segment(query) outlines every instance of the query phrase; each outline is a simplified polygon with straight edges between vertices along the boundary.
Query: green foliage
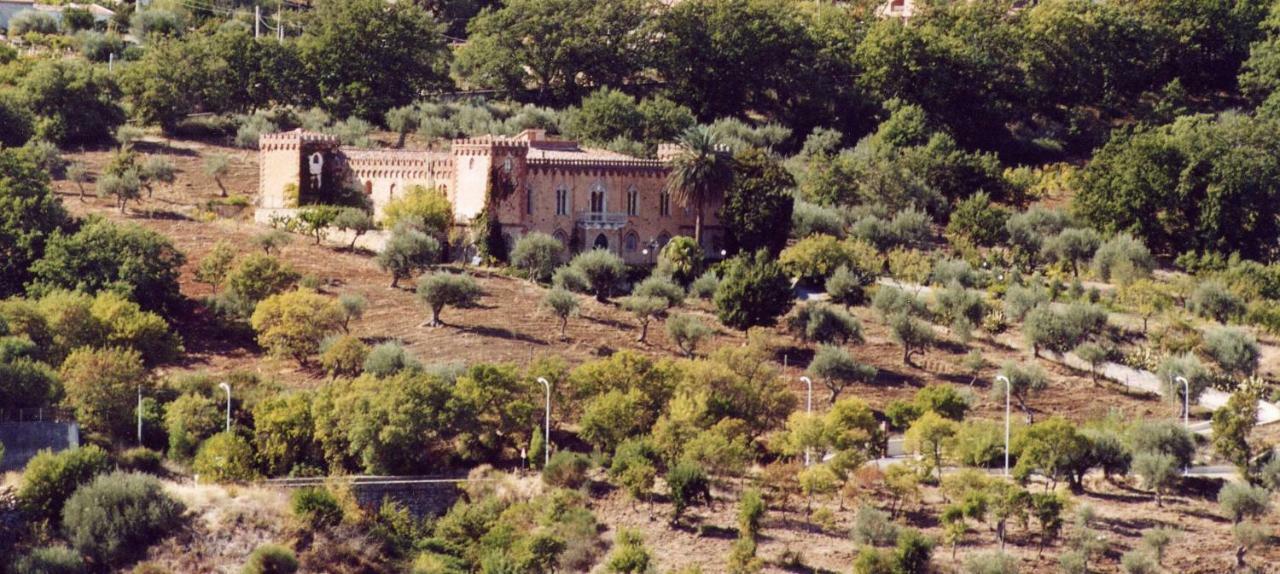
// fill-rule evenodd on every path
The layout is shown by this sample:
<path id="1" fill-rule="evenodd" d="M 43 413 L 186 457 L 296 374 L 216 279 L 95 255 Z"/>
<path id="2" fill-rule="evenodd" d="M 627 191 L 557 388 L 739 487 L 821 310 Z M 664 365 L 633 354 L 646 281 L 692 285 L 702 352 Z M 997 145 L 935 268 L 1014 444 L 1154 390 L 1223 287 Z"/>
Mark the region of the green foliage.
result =
<path id="1" fill-rule="evenodd" d="M 1154 257 L 1143 242 L 1126 233 L 1121 233 L 1105 241 L 1097 248 L 1092 261 L 1092 270 L 1103 281 L 1114 281 L 1122 285 L 1127 285 L 1137 280 L 1149 278 L 1156 265 Z"/>
<path id="2" fill-rule="evenodd" d="M 396 341 L 389 341 L 375 346 L 369 353 L 365 360 L 363 367 L 364 372 L 375 377 L 386 377 L 394 375 L 405 369 L 414 369 L 422 366 L 417 361 L 408 355 L 402 344 Z"/>
<path id="3" fill-rule="evenodd" d="M 34 549 L 28 553 L 18 558 L 12 566 L 12 571 L 16 574 L 80 574 L 88 571 L 83 559 L 78 553 L 64 546 L 47 546 Z"/>
<path id="4" fill-rule="evenodd" d="M 754 326 L 771 325 L 793 305 L 790 283 L 782 269 L 766 251 L 758 251 L 753 255 L 742 254 L 731 259 L 724 265 L 723 276 L 714 298 L 718 317 L 726 326 L 744 330 Z"/>
<path id="5" fill-rule="evenodd" d="M 311 530 L 335 526 L 342 522 L 344 518 L 343 510 L 337 498 L 327 488 L 307 487 L 294 490 L 291 496 L 290 507 L 293 515 L 297 518 Z"/>
<path id="6" fill-rule="evenodd" d="M 748 252 L 765 249 L 774 254 L 780 253 L 785 245 L 789 230 L 785 225 L 792 221 L 794 179 L 781 164 L 760 149 L 749 149 L 737 153 L 734 158 L 732 183 L 726 191 L 718 216 L 724 229 L 726 250 L 731 253 Z"/>
<path id="7" fill-rule="evenodd" d="M 817 234 L 804 238 L 782 251 L 778 261 L 789 274 L 805 281 L 820 284 L 828 278 L 840 267 L 856 265 L 855 257 L 849 244 L 828 235 Z"/>
<path id="8" fill-rule="evenodd" d="M 755 540 L 759 535 L 763 518 L 767 511 L 767 506 L 759 489 L 752 489 L 744 491 L 739 501 L 738 520 L 738 526 L 739 536 L 746 539 Z"/>
<path id="9" fill-rule="evenodd" d="M 50 521 L 55 524 L 60 520 L 64 504 L 79 487 L 90 482 L 94 477 L 111 469 L 107 453 L 98 447 L 92 446 L 66 450 L 56 453 L 46 450 L 40 451 L 26 464 L 17 493 L 22 508 L 38 519 Z"/>
<path id="10" fill-rule="evenodd" d="M 37 296 L 58 289 L 79 290 L 93 294 L 107 289 L 135 301 L 145 310 L 172 312 L 184 301 L 178 286 L 178 276 L 186 258 L 169 239 L 155 232 L 134 224 L 116 224 L 100 218 L 92 218 L 72 234 L 56 233 L 49 238 L 43 258 L 31 266 L 33 278 L 28 290 Z"/>
<path id="11" fill-rule="evenodd" d="M 18 83 L 18 89 L 24 103 L 35 114 L 35 137 L 63 146 L 91 145 L 110 140 L 112 133 L 124 120 L 124 114 L 119 104 L 120 92 L 115 81 L 105 68 L 73 59 L 43 59 L 33 66 Z"/>
<path id="12" fill-rule="evenodd" d="M 677 236 L 668 241 L 661 249 L 655 274 L 664 273 L 671 275 L 673 279 L 683 284 L 689 284 L 703 270 L 704 258 L 703 249 L 689 236 Z"/>
<path id="13" fill-rule="evenodd" d="M 1238 375 L 1249 376 L 1257 369 L 1260 357 L 1260 349 L 1254 336 L 1244 329 L 1227 327 L 1222 327 L 1209 330 L 1204 339 L 1204 348 L 1207 353 L 1219 366 L 1225 372 Z"/>
<path id="14" fill-rule="evenodd" d="M 711 503 L 710 484 L 704 470 L 698 464 L 690 462 L 679 462 L 668 471 L 666 479 L 672 504 L 672 522 L 676 523 L 687 508 L 702 501 L 706 503 Z"/>
<path id="15" fill-rule="evenodd" d="M 438 189 L 417 185 L 407 187 L 403 194 L 392 199 L 383 206 L 381 223 L 383 227 L 394 230 L 403 225 L 435 237 L 443 237 L 453 225 L 453 208 L 444 192 Z"/>
<path id="16" fill-rule="evenodd" d="M 808 342 L 845 344 L 851 341 L 859 342 L 863 339 L 860 322 L 846 311 L 823 303 L 810 301 L 803 305 L 788 320 L 788 328 L 798 334 L 802 340 Z"/>
<path id="17" fill-rule="evenodd" d="M 1062 480 L 1069 481 L 1073 489 L 1083 489 L 1083 478 L 1092 465 L 1088 438 L 1077 431 L 1073 424 L 1060 417 L 1053 417 L 1047 420 L 1034 423 L 1019 435 L 1012 448 L 1018 452 L 1018 462 L 1013 474 L 1023 480 L 1033 472 L 1037 472 L 1049 479 L 1052 485 Z"/>
<path id="18" fill-rule="evenodd" d="M 237 482 L 250 480 L 257 477 L 257 473 L 254 464 L 254 455 L 251 444 L 238 434 L 223 432 L 213 436 L 202 443 L 197 451 L 191 469 L 204 480 L 212 482 Z"/>
<path id="19" fill-rule="evenodd" d="M 258 342 L 274 356 L 290 357 L 305 365 L 309 357 L 317 353 L 324 338 L 343 326 L 343 312 L 335 300 L 308 289 L 299 289 L 269 296 L 258 304 L 250 321 L 258 336 Z"/>
<path id="20" fill-rule="evenodd" d="M 668 307 L 676 307 L 682 303 L 685 295 L 684 289 L 677 285 L 669 278 L 655 273 L 639 283 L 632 289 L 632 295 L 636 297 L 653 297 L 663 299 Z"/>
<path id="21" fill-rule="evenodd" d="M 431 311 L 430 325 L 438 327 L 444 324 L 440 319 L 440 313 L 447 305 L 462 308 L 474 304 L 482 294 L 482 290 L 469 275 L 456 275 L 448 273 L 436 273 L 425 277 L 418 282 L 417 295 L 427 304 Z"/>
<path id="22" fill-rule="evenodd" d="M 1156 373 L 1160 380 L 1162 395 L 1166 400 L 1180 405 L 1188 400 L 1192 403 L 1196 402 L 1210 383 L 1208 372 L 1198 358 L 1191 354 L 1167 356 L 1158 366 Z M 1184 385 L 1177 377 L 1185 378 L 1188 384 Z"/>
<path id="23" fill-rule="evenodd" d="M 689 314 L 674 314 L 666 322 L 666 330 L 668 337 L 686 357 L 693 357 L 700 342 L 709 337 L 714 333 L 713 329 L 704 324 L 696 316 Z"/>
<path id="24" fill-rule="evenodd" d="M 62 513 L 64 534 L 72 546 L 98 564 L 121 565 L 142 556 L 147 547 L 159 539 L 170 534 L 181 524 L 184 506 L 165 492 L 157 479 L 148 475 L 116 472 L 100 476 L 74 493 L 67 501 Z"/>
<path id="25" fill-rule="evenodd" d="M 1270 492 L 1263 487 L 1237 482 L 1228 482 L 1222 486 L 1218 494 L 1218 502 L 1223 514 L 1237 525 L 1246 519 L 1256 519 L 1267 513 L 1270 509 Z"/>
<path id="26" fill-rule="evenodd" d="M 637 531 L 624 529 L 619 531 L 615 541 L 615 548 L 606 559 L 605 572 L 617 574 L 644 574 L 651 571 L 653 558 L 644 544 L 644 539 Z"/>
<path id="27" fill-rule="evenodd" d="M 354 249 L 356 243 L 361 236 L 377 228 L 370 213 L 363 209 L 355 207 L 347 207 L 339 210 L 330 222 L 332 226 L 340 230 L 350 232 L 353 236 L 347 249 Z"/>
<path id="28" fill-rule="evenodd" d="M 349 335 L 325 341 L 321 346 L 320 366 L 331 376 L 354 377 L 363 372 L 363 366 L 370 352 L 370 348 L 358 338 Z"/>
<path id="29" fill-rule="evenodd" d="M 617 282 L 621 280 L 625 273 L 625 266 L 621 258 L 606 250 L 594 249 L 576 255 L 568 265 L 585 280 L 588 287 L 595 295 L 598 301 L 605 302 L 610 296 Z M 559 285 L 568 288 L 570 287 L 566 285 Z"/>
<path id="30" fill-rule="evenodd" d="M 1010 394 L 1024 412 L 1030 415 L 1027 403 L 1031 396 L 1048 388 L 1049 381 L 1047 375 L 1037 363 L 1015 363 L 1011 361 L 1004 363 L 1001 367 L 1000 374 L 1008 379 L 1008 385 L 1001 381 L 993 384 L 991 391 L 993 399 L 1003 401 L 1006 397 L 1006 393 Z"/>
<path id="31" fill-rule="evenodd" d="M 223 429 L 224 418 L 220 403 L 206 395 L 197 393 L 185 393 L 168 404 L 165 409 L 164 421 L 169 440 L 168 457 L 181 461 L 190 460 L 199 444 Z"/>
<path id="32" fill-rule="evenodd" d="M 1228 290 L 1221 282 L 1214 280 L 1199 282 L 1187 301 L 1187 307 L 1197 315 L 1203 317 L 1212 319 L 1224 324 L 1242 315 L 1245 309 L 1243 301 L 1236 295 Z"/>
<path id="33" fill-rule="evenodd" d="M 670 159 L 670 167 L 665 188 L 677 202 L 687 208 L 692 207 L 695 214 L 694 242 L 701 245 L 704 239 L 702 231 L 705 204 L 725 194 L 725 190 L 732 184 L 734 175 L 732 158 L 728 157 L 721 148 L 721 138 L 717 133 L 705 126 L 692 126 L 678 138 L 680 152 Z"/>
<path id="34" fill-rule="evenodd" d="M 824 344 L 819 347 L 808 367 L 806 372 L 824 384 L 830 392 L 829 401 L 834 404 L 840 393 L 849 386 L 856 383 L 869 383 L 875 380 L 878 371 L 874 367 L 856 362 L 844 348 L 834 345 Z"/>
<path id="35" fill-rule="evenodd" d="M 842 265 L 836 269 L 826 281 L 824 286 L 825 290 L 833 303 L 844 305 L 847 308 L 854 305 L 860 305 L 868 301 L 866 290 L 875 280 L 875 273 L 864 270 L 856 271 L 848 265 Z"/>
<path id="36" fill-rule="evenodd" d="M 1064 353 L 1074 348 L 1105 327 L 1108 315 L 1097 306 L 1075 303 L 1061 310 L 1043 304 L 1035 307 L 1026 313 L 1023 320 L 1023 334 L 1026 341 L 1033 349 L 1036 355 L 1043 349 L 1058 353 Z"/>
<path id="37" fill-rule="evenodd" d="M 301 59 L 316 81 L 315 90 L 328 111 L 340 117 L 355 115 L 372 120 L 380 118 L 390 109 L 411 103 L 420 93 L 446 84 L 447 53 L 443 29 L 425 9 L 415 4 L 398 5 L 390 8 L 374 0 L 343 2 L 327 0 L 316 4 L 298 44 Z"/>
<path id="38" fill-rule="evenodd" d="M 709 270 L 701 275 L 690 284 L 688 289 L 689 295 L 702 299 L 711 299 L 718 288 L 720 280 L 715 271 Z"/>
<path id="39" fill-rule="evenodd" d="M 410 278 L 414 272 L 427 269 L 437 262 L 441 253 L 440 242 L 423 232 L 406 225 L 398 225 L 393 228 L 392 234 L 384 248 L 378 255 L 376 260 L 380 268 L 392 274 L 392 287 L 398 286 L 400 280 Z"/>
<path id="40" fill-rule="evenodd" d="M 851 537 L 856 544 L 871 546 L 886 546 L 894 543 L 898 536 L 898 526 L 893 522 L 888 514 L 868 504 L 864 504 L 858 508 L 854 516 Z"/>
<path id="41" fill-rule="evenodd" d="M 495 90 L 506 96 L 521 96 L 533 91 L 543 101 L 562 104 L 575 103 L 596 86 L 618 86 L 638 69 L 643 59 L 638 45 L 602 41 L 620 30 L 637 30 L 645 20 L 647 13 L 642 2 L 629 1 L 598 3 L 580 0 L 552 3 L 520 0 L 480 14 L 467 24 L 468 45 L 457 53 L 453 70 L 469 84 Z M 614 120 L 615 106 L 607 106 L 622 98 L 620 92 L 596 92 L 591 108 L 604 108 Z M 526 36 L 544 39 L 536 44 L 519 41 Z M 590 117 L 600 118 L 601 112 Z"/>
<path id="42" fill-rule="evenodd" d="M 946 228 L 946 235 L 951 241 L 976 246 L 991 247 L 1003 241 L 1005 225 L 1011 214 L 1005 209 L 993 204 L 988 193 L 980 191 L 958 202 L 950 215 Z"/>
<path id="43" fill-rule="evenodd" d="M 315 426 L 311 411 L 311 395 L 302 391 L 272 396 L 258 402 L 253 407 L 254 434 L 253 443 L 259 465 L 267 476 L 280 476 L 303 464 L 316 464 L 320 458 L 314 436 Z"/>
<path id="44" fill-rule="evenodd" d="M 1041 248 L 1041 253 L 1050 261 L 1064 262 L 1070 265 L 1073 276 L 1079 277 L 1079 263 L 1092 259 L 1100 244 L 1100 239 L 1097 233 L 1091 229 L 1067 228 L 1056 235 L 1045 239 Z"/>
<path id="45" fill-rule="evenodd" d="M 543 283 L 550 281 L 554 272 L 564 254 L 564 246 L 560 241 L 549 235 L 539 232 L 530 232 L 517 240 L 511 254 L 511 264 L 525 272 L 532 280 Z"/>
<path id="46" fill-rule="evenodd" d="M 558 451 L 553 453 L 542 472 L 542 479 L 545 484 L 556 487 L 576 489 L 585 484 L 588 479 L 587 475 L 590 465 L 589 459 L 584 455 L 570 451 Z"/>
<path id="47" fill-rule="evenodd" d="M 965 560 L 964 569 L 965 574 L 1017 574 L 1019 570 L 1019 562 L 1016 558 L 1002 552 L 990 551 L 990 552 L 970 554 Z"/>
<path id="48" fill-rule="evenodd" d="M 935 336 L 932 326 L 922 320 L 905 313 L 899 313 L 889 318 L 890 333 L 892 340 L 903 348 L 903 364 L 911 365 L 911 357 L 915 354 L 919 353 L 934 342 Z"/>
<path id="49" fill-rule="evenodd" d="M 648 498 L 654 484 L 657 472 L 657 453 L 647 439 L 626 439 L 615 450 L 608 472 L 610 479 L 624 488 L 633 499 L 644 500 Z"/>
<path id="50" fill-rule="evenodd" d="M 72 352 L 64 362 L 60 370 L 60 376 L 65 389 L 67 403 L 75 410 L 77 420 L 86 430 L 112 437 L 121 438 L 131 436 L 133 430 L 135 397 L 139 383 L 144 380 L 146 372 L 140 355 L 137 351 L 114 348 L 104 349 L 94 349 L 83 347 Z"/>
<path id="51" fill-rule="evenodd" d="M 1187 251 L 1228 253 L 1237 252 L 1248 258 L 1269 258 L 1280 227 L 1276 225 L 1270 178 L 1279 173 L 1272 157 L 1252 155 L 1252 150 L 1274 146 L 1274 119 L 1230 113 L 1219 115 L 1187 115 L 1163 126 L 1132 130 L 1118 130 L 1083 172 L 1073 206 L 1082 219 L 1106 232 L 1129 231 L 1159 252 L 1176 253 Z M 1185 197 L 1205 198 L 1192 204 L 1183 203 Z M 1168 217 L 1150 217 L 1154 213 L 1169 213 Z"/>
<path id="52" fill-rule="evenodd" d="M 292 574 L 298 570 L 299 563 L 293 552 L 286 547 L 270 543 L 259 546 L 250 554 L 245 564 L 241 570 L 241 574 Z"/>

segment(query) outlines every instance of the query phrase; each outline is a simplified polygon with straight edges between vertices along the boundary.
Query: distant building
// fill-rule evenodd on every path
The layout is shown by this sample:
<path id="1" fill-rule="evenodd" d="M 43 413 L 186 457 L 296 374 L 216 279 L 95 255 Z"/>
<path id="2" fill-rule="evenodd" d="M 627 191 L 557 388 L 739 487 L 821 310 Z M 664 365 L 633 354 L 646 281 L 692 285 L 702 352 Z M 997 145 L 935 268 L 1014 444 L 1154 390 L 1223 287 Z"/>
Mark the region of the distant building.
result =
<path id="1" fill-rule="evenodd" d="M 494 208 L 509 246 L 522 235 L 538 230 L 555 237 L 572 250 L 602 248 L 618 254 L 629 263 L 653 262 L 655 250 L 677 235 L 693 236 L 695 220 L 693 211 L 678 204 L 665 188 L 674 146 L 660 146 L 658 159 L 641 159 L 609 151 L 582 147 L 576 142 L 549 137 L 543 130 L 527 130 L 514 137 L 492 136 L 453 140 L 448 151 L 414 150 L 364 150 L 340 146 L 336 137 L 299 130 L 260 137 L 260 196 L 256 219 L 266 222 L 274 215 L 286 215 L 301 204 L 320 203 L 339 186 L 356 186 L 371 200 L 376 218 L 388 201 L 403 194 L 408 187 L 418 185 L 442 189 L 453 204 L 457 224 L 467 226 L 485 209 L 488 192 L 505 181 L 513 191 Z M 704 206 L 704 250 L 713 257 L 721 250 L 721 230 L 715 215 L 720 205 L 715 202 Z"/>
<path id="2" fill-rule="evenodd" d="M 8 25 L 13 16 L 25 11 L 36 11 L 48 13 L 56 19 L 61 22 L 62 10 L 69 8 L 87 9 L 97 22 L 104 22 L 115 16 L 114 11 L 96 4 L 69 4 L 60 6 L 43 4 L 36 4 L 34 0 L 0 0 L 0 33 L 7 33 Z"/>

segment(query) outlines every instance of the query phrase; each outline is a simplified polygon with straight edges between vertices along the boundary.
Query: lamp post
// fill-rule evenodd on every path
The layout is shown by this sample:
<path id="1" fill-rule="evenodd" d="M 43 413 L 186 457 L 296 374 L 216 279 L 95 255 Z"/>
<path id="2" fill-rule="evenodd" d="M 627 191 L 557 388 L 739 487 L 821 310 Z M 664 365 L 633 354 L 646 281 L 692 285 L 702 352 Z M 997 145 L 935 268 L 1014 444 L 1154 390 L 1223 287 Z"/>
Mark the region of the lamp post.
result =
<path id="1" fill-rule="evenodd" d="M 799 379 L 807 385 L 807 399 L 806 414 L 812 416 L 812 380 L 807 376 L 801 376 Z M 810 466 L 810 449 L 806 446 L 805 457 L 805 465 L 806 467 Z"/>
<path id="2" fill-rule="evenodd" d="M 551 446 L 550 439 L 550 423 L 551 401 L 551 386 L 548 380 L 542 377 L 538 377 L 537 381 L 544 386 L 546 391 L 545 400 L 544 440 L 544 469 L 549 462 L 549 454 Z"/>
<path id="3" fill-rule="evenodd" d="M 1189 380 L 1183 376 L 1180 375 L 1175 377 L 1175 382 L 1179 382 L 1183 384 L 1184 388 L 1184 426 L 1190 433 L 1189 424 Z M 1184 466 L 1184 477 L 1189 473 L 1189 465 Z"/>
<path id="4" fill-rule="evenodd" d="M 996 382 L 1004 382 L 1006 386 L 1005 432 L 1004 475 L 1009 477 L 1010 443 L 1010 435 L 1011 389 L 1011 382 L 1009 378 L 1003 375 L 996 375 Z"/>
<path id="5" fill-rule="evenodd" d="M 225 429 L 228 433 L 230 432 L 231 418 L 231 388 L 229 384 L 225 382 L 219 383 L 219 387 L 225 391 L 227 396 L 226 409 L 226 425 Z"/>
<path id="6" fill-rule="evenodd" d="M 137 388 L 137 406 L 136 410 L 137 418 L 137 440 L 140 447 L 143 441 L 142 430 L 143 423 L 142 418 L 142 389 L 140 383 Z"/>

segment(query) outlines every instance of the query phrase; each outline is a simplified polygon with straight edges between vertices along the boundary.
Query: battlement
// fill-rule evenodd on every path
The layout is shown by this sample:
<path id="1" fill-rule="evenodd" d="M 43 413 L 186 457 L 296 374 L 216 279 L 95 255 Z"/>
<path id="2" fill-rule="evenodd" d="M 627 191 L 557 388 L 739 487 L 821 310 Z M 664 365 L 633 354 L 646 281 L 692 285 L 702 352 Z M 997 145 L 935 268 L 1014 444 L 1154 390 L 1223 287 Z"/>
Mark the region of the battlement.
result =
<path id="1" fill-rule="evenodd" d="M 337 146 L 340 142 L 336 136 L 317 132 L 306 131 L 300 128 L 290 131 L 259 135 L 259 151 L 289 150 L 300 149 L 303 144 L 321 144 L 327 146 Z"/>
<path id="2" fill-rule="evenodd" d="M 659 160 L 637 159 L 639 158 L 625 159 L 599 158 L 581 159 L 564 159 L 556 158 L 552 159 L 530 158 L 527 163 L 531 169 L 592 169 L 653 170 L 660 171 L 668 168 L 665 162 Z"/>

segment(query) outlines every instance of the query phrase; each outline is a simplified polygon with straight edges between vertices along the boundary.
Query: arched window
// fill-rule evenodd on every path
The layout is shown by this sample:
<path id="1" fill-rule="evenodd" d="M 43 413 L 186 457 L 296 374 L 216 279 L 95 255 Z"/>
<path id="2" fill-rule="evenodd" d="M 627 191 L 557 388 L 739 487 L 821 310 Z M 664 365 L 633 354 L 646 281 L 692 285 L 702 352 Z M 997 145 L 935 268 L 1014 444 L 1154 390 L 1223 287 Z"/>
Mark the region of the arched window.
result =
<path id="1" fill-rule="evenodd" d="M 562 230 L 557 229 L 553 234 L 553 237 L 558 241 L 567 249 L 569 240 L 567 234 Z"/>
<path id="2" fill-rule="evenodd" d="M 627 192 L 627 216 L 634 216 L 638 215 L 638 190 L 632 185 Z"/>
<path id="3" fill-rule="evenodd" d="M 533 215 L 533 190 L 531 186 L 526 186 L 526 215 Z"/>
<path id="4" fill-rule="evenodd" d="M 627 252 L 635 252 L 639 243 L 639 238 L 635 232 L 629 232 L 624 239 L 624 247 Z"/>
<path id="5" fill-rule="evenodd" d="M 365 182 L 364 189 L 364 193 L 367 195 L 371 195 L 373 191 L 373 182 L 370 180 Z"/>
<path id="6" fill-rule="evenodd" d="M 593 246 L 594 249 L 602 249 L 607 250 L 609 245 L 607 237 L 603 234 L 599 234 L 595 239 Z"/>
<path id="7" fill-rule="evenodd" d="M 605 211 L 606 202 L 605 199 L 605 191 L 603 187 L 598 184 L 593 186 L 590 192 L 590 211 L 594 213 L 601 213 Z"/>
<path id="8" fill-rule="evenodd" d="M 671 198 L 670 193 L 664 190 L 660 193 L 659 200 L 659 208 L 660 216 L 667 217 L 665 216 L 670 216 L 670 208 Z"/>
<path id="9" fill-rule="evenodd" d="M 660 251 L 671 240 L 671 236 L 664 231 L 657 239 L 657 247 Z"/>
<path id="10" fill-rule="evenodd" d="M 388 198 L 395 198 L 396 188 L 396 183 L 391 183 L 389 189 L 389 193 Z"/>
<path id="11" fill-rule="evenodd" d="M 559 187 L 556 191 L 556 215 L 568 215 L 568 190 L 563 187 Z"/>

